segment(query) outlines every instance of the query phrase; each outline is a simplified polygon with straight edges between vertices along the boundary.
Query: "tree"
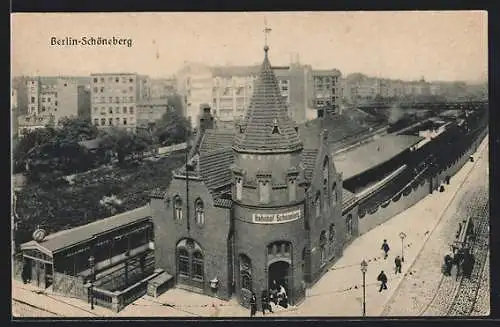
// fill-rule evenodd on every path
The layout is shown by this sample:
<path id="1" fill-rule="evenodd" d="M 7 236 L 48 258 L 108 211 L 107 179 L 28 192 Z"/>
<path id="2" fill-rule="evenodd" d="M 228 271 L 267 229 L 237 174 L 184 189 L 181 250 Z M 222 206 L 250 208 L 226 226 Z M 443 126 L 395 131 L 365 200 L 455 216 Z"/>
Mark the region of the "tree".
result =
<path id="1" fill-rule="evenodd" d="M 59 121 L 60 132 L 65 135 L 65 138 L 72 141 L 77 143 L 77 142 L 94 139 L 98 136 L 99 133 L 97 127 L 93 125 L 88 121 L 80 117 L 75 118 L 64 118 Z"/>
<path id="2" fill-rule="evenodd" d="M 169 107 L 175 111 L 178 115 L 182 116 L 183 114 L 183 98 L 179 94 L 176 94 L 168 96 L 167 97 Z"/>
<path id="3" fill-rule="evenodd" d="M 25 171 L 27 159 L 29 159 L 29 156 L 35 147 L 39 147 L 51 141 L 54 136 L 56 135 L 56 131 L 52 128 L 48 127 L 50 128 L 38 129 L 30 131 L 16 143 L 13 152 L 13 157 L 14 171 L 16 173 Z M 37 149 L 38 152 L 41 149 Z"/>
<path id="4" fill-rule="evenodd" d="M 153 133 L 155 137 L 161 145 L 168 145 L 185 142 L 191 133 L 191 128 L 190 124 L 186 118 L 180 115 L 176 111 L 170 110 L 166 112 L 156 124 Z"/>
<path id="5" fill-rule="evenodd" d="M 148 149 L 152 142 L 151 138 L 149 136 L 145 135 L 131 133 L 119 128 L 114 127 L 103 133 L 101 140 L 101 145 L 102 149 L 116 154 L 118 159 L 119 163 L 124 163 L 127 157 L 131 155 L 136 157 Z"/>

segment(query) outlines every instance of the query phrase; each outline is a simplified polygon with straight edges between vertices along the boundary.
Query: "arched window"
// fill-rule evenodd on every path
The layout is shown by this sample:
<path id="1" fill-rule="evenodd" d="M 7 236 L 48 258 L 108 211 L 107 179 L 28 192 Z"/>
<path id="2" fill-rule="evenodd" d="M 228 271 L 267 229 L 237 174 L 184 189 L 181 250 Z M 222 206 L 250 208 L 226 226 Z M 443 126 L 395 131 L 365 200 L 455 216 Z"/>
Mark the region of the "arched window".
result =
<path id="1" fill-rule="evenodd" d="M 348 216 L 346 218 L 346 234 L 347 238 L 350 238 L 352 236 L 353 228 L 353 223 L 352 214 L 348 214 Z"/>
<path id="2" fill-rule="evenodd" d="M 327 264 L 326 263 L 326 253 L 325 249 L 326 243 L 326 231 L 322 231 L 320 235 L 320 259 L 321 265 Z"/>
<path id="3" fill-rule="evenodd" d="M 334 182 L 332 188 L 332 207 L 336 205 L 338 201 L 337 188 L 336 182 Z"/>
<path id="4" fill-rule="evenodd" d="M 200 282 L 203 282 L 204 276 L 204 258 L 202 248 L 197 242 L 192 239 L 182 239 L 177 245 L 177 254 L 178 276 L 180 277 L 180 281 L 194 286 L 199 287 Z"/>
<path id="5" fill-rule="evenodd" d="M 335 225 L 333 224 L 331 224 L 329 228 L 329 242 L 332 243 L 334 242 L 335 238 Z"/>
<path id="6" fill-rule="evenodd" d="M 328 206 L 328 195 L 329 175 L 329 162 L 328 157 L 325 157 L 323 167 L 323 190 L 324 204 L 323 209 L 326 210 Z"/>
<path id="7" fill-rule="evenodd" d="M 268 181 L 260 181 L 259 184 L 259 189 L 260 187 L 259 194 L 260 202 L 265 203 L 269 203 L 270 201 L 270 182 Z"/>
<path id="8" fill-rule="evenodd" d="M 244 254 L 240 254 L 239 258 L 240 264 L 240 283 L 241 289 L 245 289 L 251 291 L 253 290 L 252 283 L 252 267 L 250 259 L 245 255 Z"/>
<path id="9" fill-rule="evenodd" d="M 321 196 L 320 191 L 317 191 L 316 193 L 315 200 L 314 205 L 315 203 L 315 209 L 316 217 L 320 217 L 321 215 Z"/>
<path id="10" fill-rule="evenodd" d="M 182 198 L 181 200 L 180 196 L 175 196 L 174 201 L 174 218 L 178 221 L 182 220 L 183 213 L 182 204 Z"/>
<path id="11" fill-rule="evenodd" d="M 193 268 L 193 278 L 202 281 L 204 276 L 204 265 L 203 256 L 201 252 L 197 251 L 193 253 L 193 260 L 192 264 Z"/>
<path id="12" fill-rule="evenodd" d="M 205 220 L 204 205 L 202 200 L 198 198 L 195 202 L 195 203 L 196 223 L 199 225 L 203 225 Z"/>
<path id="13" fill-rule="evenodd" d="M 189 275 L 189 254 L 186 248 L 179 248 L 178 251 L 178 260 L 179 274 L 188 277 Z"/>

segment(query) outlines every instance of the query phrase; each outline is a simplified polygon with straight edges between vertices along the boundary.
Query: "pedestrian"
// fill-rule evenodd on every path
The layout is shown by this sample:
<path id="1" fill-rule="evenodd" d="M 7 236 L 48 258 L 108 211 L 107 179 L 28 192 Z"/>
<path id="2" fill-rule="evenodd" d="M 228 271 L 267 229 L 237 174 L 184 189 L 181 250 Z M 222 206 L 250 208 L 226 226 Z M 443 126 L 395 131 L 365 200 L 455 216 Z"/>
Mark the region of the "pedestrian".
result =
<path id="1" fill-rule="evenodd" d="M 270 289 L 270 299 L 275 302 L 274 303 L 276 306 L 278 302 L 277 294 L 279 290 L 279 287 L 276 281 L 277 280 L 273 280 Z"/>
<path id="2" fill-rule="evenodd" d="M 451 254 L 446 254 L 444 258 L 444 270 L 443 272 L 445 276 L 451 276 L 451 272 L 453 264 L 453 259 Z"/>
<path id="3" fill-rule="evenodd" d="M 270 313 L 273 313 L 272 307 L 271 307 L 267 291 L 265 290 L 263 290 L 261 296 L 262 312 L 264 316 L 267 309 Z"/>
<path id="4" fill-rule="evenodd" d="M 381 282 L 381 283 L 380 287 L 379 292 L 382 292 L 383 289 L 387 289 L 387 283 L 388 279 L 383 270 L 382 270 L 378 276 L 377 279 L 377 281 Z"/>
<path id="5" fill-rule="evenodd" d="M 395 272 L 396 274 L 401 273 L 402 263 L 401 257 L 400 256 L 396 256 L 395 261 Z"/>
<path id="6" fill-rule="evenodd" d="M 386 239 L 384 239 L 383 242 L 381 249 L 384 251 L 384 259 L 387 259 L 389 250 L 390 250 L 390 248 L 388 244 Z"/>
<path id="7" fill-rule="evenodd" d="M 252 292 L 252 295 L 250 299 L 250 315 L 251 317 L 255 316 L 255 315 L 257 311 L 257 300 L 256 296 L 254 292 Z"/>

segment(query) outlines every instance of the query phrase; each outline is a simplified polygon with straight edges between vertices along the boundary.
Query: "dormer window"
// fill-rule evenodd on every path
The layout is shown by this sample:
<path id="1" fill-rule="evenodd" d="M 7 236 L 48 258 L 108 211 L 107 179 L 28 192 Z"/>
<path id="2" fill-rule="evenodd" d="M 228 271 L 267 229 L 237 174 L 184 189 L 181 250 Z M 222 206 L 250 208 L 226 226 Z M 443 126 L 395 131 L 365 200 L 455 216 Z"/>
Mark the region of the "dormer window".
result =
<path id="1" fill-rule="evenodd" d="M 275 119 L 273 122 L 273 127 L 272 134 L 280 134 L 280 130 L 279 129 L 277 120 Z"/>
<path id="2" fill-rule="evenodd" d="M 269 203 L 270 201 L 270 182 L 268 181 L 260 181 L 259 184 L 259 199 L 261 203 Z"/>

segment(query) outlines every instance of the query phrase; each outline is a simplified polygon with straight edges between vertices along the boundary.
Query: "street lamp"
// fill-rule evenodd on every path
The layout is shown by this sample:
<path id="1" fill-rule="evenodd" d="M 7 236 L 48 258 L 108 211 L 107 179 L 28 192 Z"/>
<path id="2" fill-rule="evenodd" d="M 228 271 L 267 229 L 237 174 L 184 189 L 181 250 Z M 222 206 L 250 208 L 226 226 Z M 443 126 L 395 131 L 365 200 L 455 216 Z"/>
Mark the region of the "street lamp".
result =
<path id="1" fill-rule="evenodd" d="M 91 306 L 91 310 L 94 310 L 94 296 L 93 291 L 95 275 L 95 258 L 92 256 L 90 256 L 88 260 L 89 260 L 90 274 L 90 281 L 89 294 Z"/>
<path id="2" fill-rule="evenodd" d="M 363 317 L 367 316 L 366 315 L 366 275 L 368 263 L 364 260 L 361 263 L 361 270 L 363 277 Z"/>
<path id="3" fill-rule="evenodd" d="M 401 240 L 401 261 L 404 262 L 404 239 L 405 239 L 407 235 L 403 232 L 401 232 L 400 231 L 399 236 Z"/>

